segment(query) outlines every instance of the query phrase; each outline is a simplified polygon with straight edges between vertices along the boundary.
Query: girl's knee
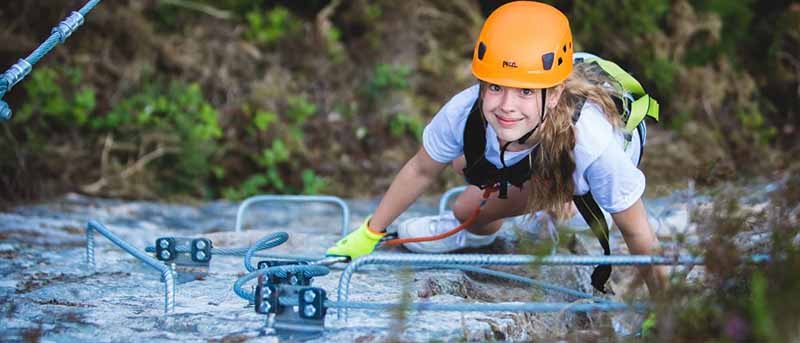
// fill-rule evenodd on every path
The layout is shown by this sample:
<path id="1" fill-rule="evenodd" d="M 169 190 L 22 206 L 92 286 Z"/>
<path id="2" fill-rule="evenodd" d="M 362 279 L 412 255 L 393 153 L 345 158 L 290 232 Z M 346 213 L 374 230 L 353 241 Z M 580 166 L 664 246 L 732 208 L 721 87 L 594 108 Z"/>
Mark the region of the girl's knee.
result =
<path id="1" fill-rule="evenodd" d="M 452 206 L 453 211 L 455 216 L 459 221 L 464 222 L 472 215 L 475 210 L 480 204 L 480 195 L 476 196 L 475 191 L 472 186 L 463 192 L 457 197 Z"/>

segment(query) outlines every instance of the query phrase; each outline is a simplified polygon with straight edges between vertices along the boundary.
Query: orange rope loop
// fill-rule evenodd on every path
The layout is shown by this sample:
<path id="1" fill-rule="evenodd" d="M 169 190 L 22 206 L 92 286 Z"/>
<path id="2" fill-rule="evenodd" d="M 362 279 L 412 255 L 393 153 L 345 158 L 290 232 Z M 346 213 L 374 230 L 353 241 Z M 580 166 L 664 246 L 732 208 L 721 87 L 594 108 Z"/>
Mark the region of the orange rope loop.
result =
<path id="1" fill-rule="evenodd" d="M 449 237 L 461 231 L 472 224 L 477 218 L 480 213 L 481 208 L 483 204 L 490 196 L 493 192 L 497 191 L 497 187 L 493 186 L 485 188 L 483 195 L 483 201 L 474 211 L 468 219 L 460 225 L 444 233 L 437 235 L 425 237 L 402 238 L 398 238 L 385 241 L 382 243 L 388 246 L 394 246 L 407 243 L 422 242 L 438 240 Z"/>

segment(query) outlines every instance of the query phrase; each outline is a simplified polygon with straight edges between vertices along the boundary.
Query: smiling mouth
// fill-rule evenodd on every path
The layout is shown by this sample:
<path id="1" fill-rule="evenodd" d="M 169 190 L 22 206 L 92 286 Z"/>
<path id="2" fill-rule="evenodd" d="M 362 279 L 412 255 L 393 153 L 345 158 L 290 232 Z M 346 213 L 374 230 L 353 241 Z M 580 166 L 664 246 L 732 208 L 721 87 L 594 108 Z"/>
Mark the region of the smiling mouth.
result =
<path id="1" fill-rule="evenodd" d="M 495 115 L 496 119 L 497 117 L 498 122 L 504 125 L 511 125 L 518 122 L 522 120 L 522 118 L 517 119 L 513 119 L 505 118 Z"/>

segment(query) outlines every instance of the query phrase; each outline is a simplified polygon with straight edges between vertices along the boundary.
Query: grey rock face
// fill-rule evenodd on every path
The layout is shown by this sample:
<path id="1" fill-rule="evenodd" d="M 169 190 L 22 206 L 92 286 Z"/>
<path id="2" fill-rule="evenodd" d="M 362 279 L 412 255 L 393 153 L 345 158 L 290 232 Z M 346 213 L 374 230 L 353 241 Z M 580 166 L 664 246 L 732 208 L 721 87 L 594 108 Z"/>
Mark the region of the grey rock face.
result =
<path id="1" fill-rule="evenodd" d="M 22 207 L 0 214 L 0 239 L 0 335 L 13 340 L 41 338 L 51 341 L 154 341 L 243 340 L 257 342 L 278 342 L 266 327 L 267 319 L 232 292 L 233 281 L 245 274 L 242 257 L 214 256 L 207 278 L 177 285 L 175 315 L 163 316 L 164 287 L 159 274 L 107 241 L 103 236 L 95 235 L 97 268 L 91 271 L 84 263 L 85 225 L 90 220 L 97 220 L 139 250 L 154 244 L 156 238 L 169 236 L 210 238 L 216 248 L 249 246 L 270 232 L 285 231 L 290 234 L 289 242 L 265 252 L 298 255 L 319 256 L 340 237 L 340 217 L 336 207 L 316 204 L 267 204 L 255 206 L 244 219 L 245 232 L 233 233 L 237 204 L 220 202 L 189 206 L 97 199 L 69 195 L 53 203 Z M 326 331 L 316 342 L 409 340 L 474 341 L 521 341 L 555 339 L 590 339 L 613 333 L 624 335 L 634 334 L 642 318 L 636 313 L 513 313 L 380 311 L 350 309 L 349 321 L 337 320 L 336 309 L 330 309 L 325 323 Z M 405 296 L 414 302 L 454 303 L 547 302 L 572 302 L 576 298 L 489 276 L 455 270 L 410 270 L 389 266 L 370 266 L 352 278 L 350 301 L 398 302 Z M 589 277 L 593 267 L 545 266 L 490 267 L 592 294 Z M 530 235 L 530 227 L 520 227 L 522 221 L 509 221 L 498 239 L 489 249 L 464 251 L 472 253 L 523 253 L 523 240 L 550 241 L 545 234 Z M 601 248 L 589 232 L 562 233 L 560 253 L 601 254 Z M 644 289 L 627 290 L 628 284 L 633 278 L 633 268 L 616 268 L 610 286 L 618 293 L 609 297 L 619 302 L 623 294 L 645 300 Z M 377 201 L 348 201 L 352 213 L 351 227 L 356 227 L 377 206 Z M 341 266 L 326 276 L 315 278 L 314 285 L 326 289 L 330 299 L 336 296 Z M 436 213 L 436 199 L 423 199 L 397 220 Z M 613 253 L 627 253 L 618 231 L 612 231 Z M 685 211 L 668 211 L 673 216 L 660 218 L 674 223 L 687 222 Z M 668 208 L 669 200 L 650 209 Z M 397 252 L 408 252 L 402 248 L 393 248 Z"/>

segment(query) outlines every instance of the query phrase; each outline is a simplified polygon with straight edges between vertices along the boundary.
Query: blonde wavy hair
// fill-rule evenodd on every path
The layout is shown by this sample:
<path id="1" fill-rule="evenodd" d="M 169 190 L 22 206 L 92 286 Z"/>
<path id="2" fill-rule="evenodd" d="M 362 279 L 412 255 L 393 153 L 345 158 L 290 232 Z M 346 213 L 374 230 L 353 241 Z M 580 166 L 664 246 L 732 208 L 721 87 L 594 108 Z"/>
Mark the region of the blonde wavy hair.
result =
<path id="1" fill-rule="evenodd" d="M 574 70 L 564 83 L 564 89 L 556 106 L 547 110 L 547 117 L 538 134 L 540 146 L 536 154 L 531 154 L 530 158 L 532 175 L 529 190 L 527 208 L 531 214 L 543 210 L 548 212 L 557 219 L 562 220 L 568 218 L 572 213 L 572 201 L 575 185 L 572 177 L 575 170 L 575 161 L 573 152 L 576 142 L 576 135 L 573 117 L 577 106 L 581 106 L 586 101 L 591 101 L 599 106 L 614 127 L 619 128 L 624 125 L 613 99 L 615 97 L 621 97 L 621 93 L 611 84 L 615 83 L 595 64 L 581 63 L 575 65 Z"/>

